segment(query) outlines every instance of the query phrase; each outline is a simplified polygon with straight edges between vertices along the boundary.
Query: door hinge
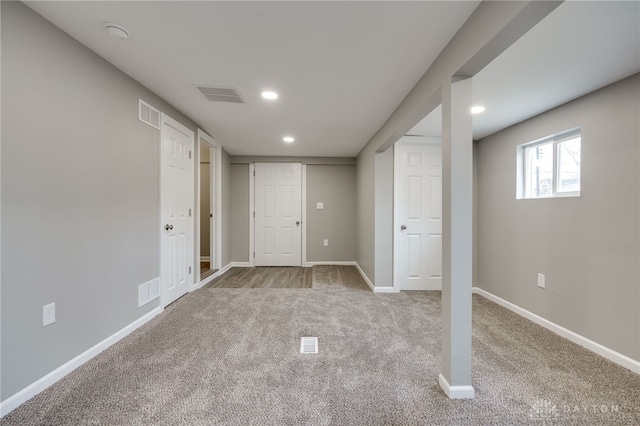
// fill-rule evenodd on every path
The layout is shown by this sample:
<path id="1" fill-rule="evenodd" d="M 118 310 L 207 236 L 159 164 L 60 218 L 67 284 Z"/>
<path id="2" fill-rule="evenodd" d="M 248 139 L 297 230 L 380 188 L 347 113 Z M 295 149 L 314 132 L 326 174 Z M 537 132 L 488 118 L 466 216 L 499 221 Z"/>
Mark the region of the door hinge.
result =
<path id="1" fill-rule="evenodd" d="M 189 267 L 189 272 L 190 276 L 192 272 L 192 268 L 190 265 Z"/>
<path id="2" fill-rule="evenodd" d="M 255 171 L 254 169 L 253 174 L 254 178 L 256 176 Z"/>
<path id="3" fill-rule="evenodd" d="M 190 207 L 189 209 L 189 216 L 190 218 L 192 214 L 192 210 Z"/>
<path id="4" fill-rule="evenodd" d="M 255 252 L 253 252 L 253 257 L 255 260 Z"/>
<path id="5" fill-rule="evenodd" d="M 189 159 L 193 158 L 192 157 L 192 151 L 189 151 Z"/>
<path id="6" fill-rule="evenodd" d="M 255 219 L 255 211 L 253 211 L 253 216 Z"/>

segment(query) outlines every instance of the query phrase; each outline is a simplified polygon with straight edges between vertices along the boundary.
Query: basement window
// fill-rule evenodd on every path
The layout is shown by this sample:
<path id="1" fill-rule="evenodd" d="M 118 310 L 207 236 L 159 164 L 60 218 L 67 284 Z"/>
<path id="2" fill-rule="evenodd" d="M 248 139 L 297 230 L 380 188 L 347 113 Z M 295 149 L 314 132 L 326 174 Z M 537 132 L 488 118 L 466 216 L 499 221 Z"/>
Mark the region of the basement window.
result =
<path id="1" fill-rule="evenodd" d="M 517 147 L 517 199 L 549 198 L 558 197 L 574 197 L 580 195 L 581 151 L 581 136 L 580 129 L 573 129 L 568 131 L 521 145 Z"/>

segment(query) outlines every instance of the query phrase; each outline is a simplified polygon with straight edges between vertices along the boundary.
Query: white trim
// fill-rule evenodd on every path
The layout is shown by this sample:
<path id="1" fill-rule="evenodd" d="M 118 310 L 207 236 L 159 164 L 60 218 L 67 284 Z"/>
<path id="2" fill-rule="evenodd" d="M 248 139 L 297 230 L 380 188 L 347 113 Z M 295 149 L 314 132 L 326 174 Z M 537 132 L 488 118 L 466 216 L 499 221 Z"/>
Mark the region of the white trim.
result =
<path id="1" fill-rule="evenodd" d="M 319 265 L 317 266 L 324 265 L 347 266 L 357 266 L 357 262 L 353 261 L 309 261 L 311 262 L 306 262 L 304 266 L 308 266 L 309 267 Z"/>
<path id="2" fill-rule="evenodd" d="M 215 279 L 226 273 L 233 265 L 234 264 L 230 263 L 225 266 L 212 274 L 206 277 L 198 283 L 198 288 L 197 286 L 196 290 L 201 288 L 205 286 Z"/>
<path id="3" fill-rule="evenodd" d="M 365 273 L 357 262 L 355 262 L 355 265 L 362 277 L 369 286 L 372 291 L 377 294 L 382 293 L 400 293 L 395 287 L 376 287 Z"/>
<path id="4" fill-rule="evenodd" d="M 255 266 L 250 263 L 252 262 L 230 262 L 228 266 L 230 267 L 228 268 L 237 267 L 253 267 Z"/>
<path id="5" fill-rule="evenodd" d="M 210 275 L 206 277 L 199 282 L 197 288 L 195 289 L 199 289 L 207 285 L 208 284 L 220 275 L 218 270 L 217 272 Z"/>
<path id="6" fill-rule="evenodd" d="M 157 307 L 102 341 L 54 370 L 0 403 L 0 417 L 2 417 L 55 383 L 64 377 L 131 333 L 164 311 L 162 307 Z"/>
<path id="7" fill-rule="evenodd" d="M 393 287 L 375 287 L 374 289 L 374 293 L 378 294 L 387 293 L 398 293 L 401 291 Z"/>
<path id="8" fill-rule="evenodd" d="M 249 196 L 250 200 L 249 207 L 250 227 L 249 254 L 249 262 L 250 266 L 255 266 L 255 259 L 254 255 L 255 251 L 255 216 L 254 218 L 255 210 L 255 164 L 251 163 L 249 166 L 249 189 L 250 193 Z"/>
<path id="9" fill-rule="evenodd" d="M 473 287 L 471 292 L 478 294 L 543 327 L 611 361 L 630 370 L 636 374 L 640 374 L 640 361 L 637 361 L 606 347 L 587 338 L 563 327 L 529 311 L 477 287 Z"/>
<path id="10" fill-rule="evenodd" d="M 195 229 L 194 234 L 195 248 L 194 246 L 195 259 L 200 259 L 200 261 L 210 261 L 212 269 L 220 268 L 222 262 L 221 258 L 222 248 L 222 198 L 221 193 L 222 187 L 221 183 L 222 175 L 222 147 L 215 139 L 199 128 L 197 130 L 197 150 L 194 145 L 194 157 L 196 174 L 195 185 L 195 192 L 196 202 L 194 208 L 194 219 Z M 212 209 L 215 218 L 215 222 L 211 228 L 210 244 L 215 254 L 215 258 L 211 260 L 210 256 L 200 256 L 200 189 L 200 143 L 203 142 L 208 145 L 212 152 L 215 151 L 214 163 L 215 177 L 215 197 L 211 199 Z M 200 288 L 205 284 L 198 278 L 196 278 L 192 287 L 192 291 Z M 209 176 L 213 180 L 214 176 Z"/>
<path id="11" fill-rule="evenodd" d="M 441 373 L 439 376 L 439 384 L 442 389 L 445 393 L 450 399 L 473 399 L 475 396 L 475 392 L 473 386 L 451 386 L 446 379 Z"/>
<path id="12" fill-rule="evenodd" d="M 393 223 L 392 236 L 393 246 L 392 263 L 393 267 L 392 276 L 392 286 L 393 292 L 400 292 L 400 269 L 398 265 L 399 260 L 397 255 L 400 251 L 400 233 L 395 231 L 401 226 L 400 219 L 401 208 L 399 204 L 400 168 L 399 141 L 394 143 L 392 148 L 393 150 Z"/>
<path id="13" fill-rule="evenodd" d="M 366 274 L 362 269 L 358 263 L 356 261 L 355 265 L 360 274 L 364 280 L 368 285 L 373 292 L 375 293 L 375 287 L 371 280 L 370 280 Z"/>
<path id="14" fill-rule="evenodd" d="M 232 268 L 232 263 L 229 263 L 226 265 L 214 274 L 212 275 L 218 276 L 222 275 Z"/>
<path id="15" fill-rule="evenodd" d="M 301 191 L 302 189 L 301 198 L 301 213 L 302 217 L 301 219 L 302 225 L 301 234 L 301 265 L 303 266 L 307 264 L 307 213 L 306 205 L 307 201 L 307 168 L 306 164 L 302 164 L 301 177 Z"/>

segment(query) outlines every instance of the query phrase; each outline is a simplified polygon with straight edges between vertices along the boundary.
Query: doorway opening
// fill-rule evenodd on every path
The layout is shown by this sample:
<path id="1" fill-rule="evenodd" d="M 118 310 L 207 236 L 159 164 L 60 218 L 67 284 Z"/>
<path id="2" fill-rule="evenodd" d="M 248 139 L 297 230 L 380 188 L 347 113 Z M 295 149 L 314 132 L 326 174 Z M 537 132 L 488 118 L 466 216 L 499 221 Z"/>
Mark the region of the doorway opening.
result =
<path id="1" fill-rule="evenodd" d="M 199 278 L 195 287 L 198 288 L 210 281 L 220 269 L 221 257 L 221 170 L 221 146 L 210 136 L 199 129 L 198 134 L 197 188 L 196 225 L 196 256 Z"/>

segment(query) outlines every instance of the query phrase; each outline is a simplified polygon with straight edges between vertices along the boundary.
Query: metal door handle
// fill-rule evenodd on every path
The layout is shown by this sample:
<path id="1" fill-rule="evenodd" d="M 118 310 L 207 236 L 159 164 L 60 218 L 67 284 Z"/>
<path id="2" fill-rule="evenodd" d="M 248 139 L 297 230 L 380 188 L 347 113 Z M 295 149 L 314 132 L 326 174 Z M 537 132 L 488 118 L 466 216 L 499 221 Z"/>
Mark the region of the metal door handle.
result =
<path id="1" fill-rule="evenodd" d="M 173 225 L 166 224 L 165 226 L 165 230 L 168 230 L 166 231 L 173 229 Z"/>
<path id="2" fill-rule="evenodd" d="M 296 221 L 296 225 L 300 225 L 300 221 Z"/>
<path id="3" fill-rule="evenodd" d="M 400 230 L 406 230 L 406 225 L 402 224 L 400 228 L 402 229 Z"/>

